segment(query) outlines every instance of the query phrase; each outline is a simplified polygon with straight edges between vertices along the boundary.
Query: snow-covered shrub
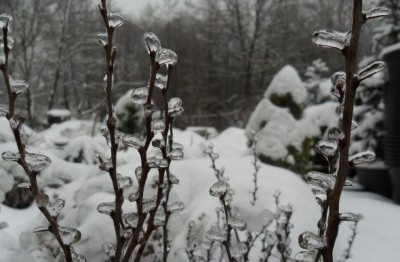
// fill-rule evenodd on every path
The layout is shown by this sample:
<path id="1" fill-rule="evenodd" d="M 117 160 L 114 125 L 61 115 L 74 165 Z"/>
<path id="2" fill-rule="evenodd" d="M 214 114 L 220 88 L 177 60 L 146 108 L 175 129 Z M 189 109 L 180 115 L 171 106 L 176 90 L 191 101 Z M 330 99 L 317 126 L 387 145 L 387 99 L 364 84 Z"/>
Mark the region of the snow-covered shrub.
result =
<path id="1" fill-rule="evenodd" d="M 307 67 L 305 75 L 306 79 L 305 84 L 308 94 L 307 99 L 307 104 L 319 104 L 328 100 L 329 96 L 329 90 L 326 86 L 326 82 L 330 88 L 330 82 L 327 73 L 330 71 L 326 64 L 322 59 L 318 59 L 313 61 L 311 65 Z"/>
<path id="2" fill-rule="evenodd" d="M 274 77 L 261 100 L 252 114 L 246 127 L 249 142 L 253 131 L 258 139 L 256 151 L 261 160 L 267 163 L 273 164 L 288 168 L 300 173 L 308 169 L 310 164 L 309 160 L 311 151 L 311 145 L 313 141 L 313 135 L 317 134 L 314 127 L 308 124 L 308 120 L 303 116 L 305 103 L 307 98 L 307 91 L 296 70 L 290 66 L 285 66 Z"/>
<path id="3" fill-rule="evenodd" d="M 138 134 L 144 131 L 143 128 L 144 119 L 143 114 L 143 109 L 137 104 L 132 103 L 131 96 L 133 90 L 130 90 L 118 100 L 114 108 L 118 121 L 118 130 L 124 133 L 131 134 Z"/>

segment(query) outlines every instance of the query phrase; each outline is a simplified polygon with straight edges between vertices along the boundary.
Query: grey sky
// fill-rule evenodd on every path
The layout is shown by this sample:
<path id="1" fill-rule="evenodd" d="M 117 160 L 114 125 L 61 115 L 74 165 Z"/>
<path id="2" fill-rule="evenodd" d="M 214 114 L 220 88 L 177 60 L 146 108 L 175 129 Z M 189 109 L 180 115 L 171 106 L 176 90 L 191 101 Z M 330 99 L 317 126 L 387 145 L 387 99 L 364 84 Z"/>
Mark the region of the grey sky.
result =
<path id="1" fill-rule="evenodd" d="M 126 13 L 128 13 L 138 15 L 146 6 L 149 3 L 153 4 L 153 5 L 162 3 L 161 2 L 161 0 L 114 0 L 117 6 L 121 8 L 121 12 Z"/>

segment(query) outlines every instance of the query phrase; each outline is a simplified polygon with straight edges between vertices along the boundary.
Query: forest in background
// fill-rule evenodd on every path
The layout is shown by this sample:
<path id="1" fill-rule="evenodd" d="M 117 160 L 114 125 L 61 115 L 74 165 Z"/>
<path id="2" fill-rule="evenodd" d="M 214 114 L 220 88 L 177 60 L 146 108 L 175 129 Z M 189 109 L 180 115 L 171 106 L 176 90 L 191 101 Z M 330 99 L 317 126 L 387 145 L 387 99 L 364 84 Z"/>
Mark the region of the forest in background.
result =
<path id="1" fill-rule="evenodd" d="M 317 28 L 334 28 L 339 30 L 348 28 L 350 1 L 342 0 L 312 0 L 290 1 L 268 0 L 224 0 L 218 1 L 210 0 L 185 2 L 183 8 L 176 8 L 178 4 L 182 7 L 182 1 L 164 1 L 162 6 L 148 6 L 137 18 L 125 16 L 125 22 L 116 40 L 119 56 L 115 74 L 114 96 L 115 100 L 130 89 L 146 85 L 149 64 L 141 40 L 143 33 L 149 31 L 156 33 L 163 41 L 163 45 L 179 54 L 179 62 L 172 81 L 174 95 L 179 95 L 185 103 L 185 113 L 177 126 L 212 126 L 221 129 L 231 126 L 244 126 L 275 73 L 286 64 L 295 66 L 304 80 L 307 67 L 320 57 L 330 69 L 325 77 L 342 66 L 343 61 L 325 50 L 313 48 L 310 38 Z M 52 0 L 18 1 L 6 0 L 0 2 L 0 10 L 14 15 L 14 50 L 12 60 L 13 76 L 27 80 L 31 85 L 19 107 L 26 111 L 28 125 L 39 128 L 45 124 L 47 110 L 57 108 L 69 109 L 76 118 L 94 118 L 95 113 L 103 110 L 103 56 L 96 35 L 102 32 L 101 22 L 96 14 L 97 6 L 92 1 Z M 378 29 L 366 25 L 361 42 L 361 58 L 379 54 L 379 44 L 370 38 Z"/>

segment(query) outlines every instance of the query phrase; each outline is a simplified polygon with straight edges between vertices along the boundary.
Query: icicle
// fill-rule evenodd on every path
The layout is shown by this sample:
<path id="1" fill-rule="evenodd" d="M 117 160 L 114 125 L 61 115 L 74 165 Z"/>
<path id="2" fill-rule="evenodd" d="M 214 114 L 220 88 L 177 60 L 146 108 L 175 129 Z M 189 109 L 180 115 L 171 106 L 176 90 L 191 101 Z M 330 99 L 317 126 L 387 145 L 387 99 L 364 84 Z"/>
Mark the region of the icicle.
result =
<path id="1" fill-rule="evenodd" d="M 131 187 L 133 183 L 133 181 L 131 177 L 124 177 L 120 174 L 117 174 L 117 178 L 118 186 L 120 189 L 126 189 Z"/>
<path id="2" fill-rule="evenodd" d="M 344 133 L 338 128 L 337 127 L 333 127 L 328 130 L 328 138 L 332 140 L 343 140 L 345 137 Z"/>
<path id="3" fill-rule="evenodd" d="M 71 245 L 77 242 L 81 239 L 81 232 L 76 229 L 67 227 L 58 227 L 59 230 L 61 238 L 66 245 Z"/>
<path id="4" fill-rule="evenodd" d="M 131 98 L 133 102 L 138 104 L 143 105 L 147 102 L 149 90 L 147 87 L 140 87 L 142 88 L 137 88 L 132 91 Z"/>
<path id="5" fill-rule="evenodd" d="M 145 142 L 144 139 L 131 135 L 125 135 L 122 139 L 122 143 L 127 146 L 129 147 L 133 147 L 134 148 L 139 149 L 145 146 Z"/>
<path id="6" fill-rule="evenodd" d="M 172 213 L 177 212 L 179 212 L 183 210 L 184 208 L 185 207 L 183 202 L 181 201 L 175 201 L 177 202 L 169 203 L 168 202 L 167 209 L 168 211 Z"/>
<path id="7" fill-rule="evenodd" d="M 315 151 L 320 154 L 321 154 L 327 158 L 330 158 L 335 156 L 337 152 L 338 147 L 336 142 L 320 140 L 321 141 L 318 141 L 315 147 Z"/>
<path id="8" fill-rule="evenodd" d="M 104 46 L 106 46 L 108 43 L 108 37 L 107 33 L 99 33 L 98 36 L 98 41 Z"/>
<path id="9" fill-rule="evenodd" d="M 39 193 L 35 198 L 35 201 L 37 205 L 39 208 L 46 207 L 48 205 L 49 201 L 49 197 L 48 195 L 43 193 Z"/>
<path id="10" fill-rule="evenodd" d="M 340 213 L 340 220 L 342 221 L 353 222 L 357 222 L 359 219 L 359 215 L 353 213 L 347 212 L 349 213 Z"/>
<path id="11" fill-rule="evenodd" d="M 65 206 L 65 201 L 61 199 L 57 199 L 57 200 L 52 201 L 47 204 L 46 207 L 47 208 L 49 212 L 52 217 L 58 217 L 61 212 Z"/>
<path id="12" fill-rule="evenodd" d="M 113 12 L 109 12 L 107 15 L 108 19 L 108 23 L 111 28 L 116 28 L 122 25 L 124 21 L 124 19 L 119 13 Z"/>
<path id="13" fill-rule="evenodd" d="M 364 79 L 368 78 L 377 73 L 385 69 L 386 68 L 386 64 L 382 61 L 377 61 L 361 69 L 358 73 L 357 77 L 359 81 L 363 81 Z"/>
<path id="14" fill-rule="evenodd" d="M 228 223 L 231 227 L 233 229 L 240 230 L 238 231 L 243 231 L 247 228 L 247 224 L 245 220 L 241 216 L 237 215 L 233 215 L 235 216 L 230 216 L 228 219 Z"/>
<path id="15" fill-rule="evenodd" d="M 247 251 L 248 250 L 246 244 L 241 242 L 239 243 L 234 245 L 230 248 L 230 252 L 232 257 L 238 259 L 244 255 Z"/>
<path id="16" fill-rule="evenodd" d="M 214 226 L 212 226 L 211 229 L 206 232 L 206 238 L 210 240 L 210 241 L 217 242 L 221 243 L 226 240 L 226 236 L 225 232 L 220 230 L 218 227 Z"/>
<path id="17" fill-rule="evenodd" d="M 174 97 L 176 98 L 171 98 L 168 102 L 168 114 L 172 117 L 176 117 L 182 114 L 184 110 L 182 106 L 182 101 L 180 98 Z"/>
<path id="18" fill-rule="evenodd" d="M 296 254 L 294 258 L 294 261 L 297 262 L 314 262 L 315 260 L 316 254 L 317 256 L 317 251 L 315 250 L 312 250 L 308 251 L 302 251 Z"/>
<path id="19" fill-rule="evenodd" d="M 13 17 L 9 14 L 4 13 L 0 15 L 0 28 L 3 29 L 7 28 L 8 31 L 12 31 L 13 21 Z"/>
<path id="20" fill-rule="evenodd" d="M 139 218 L 137 213 L 128 213 L 124 215 L 123 214 L 123 219 L 126 225 L 127 225 L 132 228 L 136 228 L 137 226 L 138 220 Z"/>
<path id="21" fill-rule="evenodd" d="M 167 84 L 168 78 L 168 77 L 169 76 L 158 73 L 156 76 L 155 86 L 161 90 L 165 89 Z"/>
<path id="22" fill-rule="evenodd" d="M 115 211 L 116 205 L 115 207 L 115 202 L 103 202 L 105 203 L 100 203 L 97 208 L 97 210 L 98 212 L 103 214 L 110 215 Z"/>
<path id="23" fill-rule="evenodd" d="M 105 243 L 102 245 L 102 249 L 105 254 L 110 258 L 114 258 L 115 256 L 116 248 L 115 244 L 111 243 Z"/>
<path id="24" fill-rule="evenodd" d="M 171 66 L 175 66 L 177 62 L 178 58 L 177 54 L 173 51 L 169 49 L 162 49 L 160 53 L 159 51 L 157 54 L 156 61 L 161 65 L 166 64 L 164 65 Z"/>
<path id="25" fill-rule="evenodd" d="M 159 133 L 164 131 L 165 127 L 164 120 L 156 120 L 152 121 L 152 131 L 156 133 Z"/>
<path id="26" fill-rule="evenodd" d="M 302 248 L 310 250 L 317 249 L 323 249 L 321 248 L 325 247 L 325 240 L 311 232 L 307 232 L 309 231 L 302 233 L 299 237 L 299 244 Z"/>
<path id="27" fill-rule="evenodd" d="M 349 45 L 350 35 L 349 33 L 345 33 L 327 29 L 325 29 L 314 32 L 312 41 L 313 40 L 314 44 L 315 44 L 322 47 L 335 48 L 339 50 L 342 50 Z"/>
<path id="28" fill-rule="evenodd" d="M 33 153 L 27 153 L 25 157 L 25 161 L 31 171 L 38 172 L 48 167 L 51 163 L 51 159 L 44 155 L 37 154 Z"/>
<path id="29" fill-rule="evenodd" d="M 219 181 L 215 183 L 214 183 L 211 187 L 209 191 L 210 195 L 216 197 L 220 197 L 224 195 L 230 188 L 229 184 L 227 182 L 223 181 Z"/>
<path id="30" fill-rule="evenodd" d="M 2 153 L 2 159 L 5 161 L 9 161 L 18 162 L 20 159 L 20 157 L 18 153 L 15 153 L 8 151 Z"/>
<path id="31" fill-rule="evenodd" d="M 308 173 L 307 173 L 306 177 L 310 184 L 311 184 L 320 188 L 324 190 L 332 189 L 334 184 L 334 180 L 332 176 L 328 174 L 321 173 L 316 171 L 312 171 Z"/>
<path id="32" fill-rule="evenodd" d="M 29 83 L 23 80 L 17 80 L 13 79 L 10 75 L 10 82 L 11 92 L 16 95 L 17 95 L 26 91 L 29 87 Z"/>
<path id="33" fill-rule="evenodd" d="M 374 161 L 376 156 L 374 152 L 369 150 L 368 150 L 356 154 L 349 157 L 349 162 L 350 162 L 354 165 L 361 164 L 361 163 Z"/>
<path id="34" fill-rule="evenodd" d="M 161 48 L 161 44 L 159 39 L 158 38 L 154 33 L 148 32 L 144 34 L 143 39 L 144 46 L 145 46 L 149 54 L 158 52 Z"/>
<path id="35" fill-rule="evenodd" d="M 390 13 L 389 9 L 388 9 L 384 7 L 377 7 L 367 11 L 363 11 L 363 15 L 366 20 L 371 19 L 378 18 L 386 16 L 388 16 Z"/>

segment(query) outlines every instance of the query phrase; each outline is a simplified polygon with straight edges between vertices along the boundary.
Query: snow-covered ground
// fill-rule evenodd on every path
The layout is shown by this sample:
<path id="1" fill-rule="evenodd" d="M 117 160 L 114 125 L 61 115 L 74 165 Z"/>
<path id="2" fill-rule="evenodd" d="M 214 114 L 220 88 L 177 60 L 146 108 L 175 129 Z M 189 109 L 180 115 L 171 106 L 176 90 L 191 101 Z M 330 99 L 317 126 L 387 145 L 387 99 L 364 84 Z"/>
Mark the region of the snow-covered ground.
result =
<path id="1" fill-rule="evenodd" d="M 258 199 L 255 206 L 250 205 L 251 198 L 253 165 L 251 153 L 246 145 L 245 131 L 237 128 L 229 128 L 213 139 L 207 141 L 192 131 L 175 131 L 175 141 L 184 144 L 185 160 L 172 162 L 171 171 L 180 179 L 180 184 L 174 187 L 172 193 L 172 200 L 182 200 L 185 204 L 185 209 L 181 212 L 173 215 L 170 227 L 173 241 L 170 261 L 188 261 L 184 250 L 188 225 L 191 220 L 197 221 L 201 215 L 204 228 L 199 230 L 202 235 L 216 219 L 215 209 L 218 205 L 217 199 L 209 195 L 209 188 L 216 180 L 208 158 L 203 155 L 203 151 L 209 143 L 214 143 L 214 150 L 221 156 L 217 161 L 217 167 L 225 167 L 225 175 L 230 178 L 229 183 L 235 191 L 233 204 L 247 221 L 249 229 L 256 231 L 262 227 L 264 209 L 275 211 L 273 193 L 278 189 L 282 191 L 282 204 L 290 203 L 295 207 L 292 220 L 294 227 L 291 234 L 293 254 L 300 250 L 297 243 L 297 236 L 304 231 L 316 231 L 320 210 L 309 187 L 296 174 L 284 169 L 262 164 L 258 177 Z M 40 180 L 40 185 L 57 184 L 62 185 L 57 189 L 46 187 L 46 193 L 52 197 L 56 193 L 67 202 L 60 218 L 60 225 L 77 228 L 82 234 L 82 240 L 74 245 L 77 252 L 86 256 L 89 261 L 105 261 L 105 256 L 101 250 L 102 243 L 113 241 L 113 226 L 110 218 L 97 212 L 96 208 L 99 203 L 113 200 L 112 188 L 108 175 L 95 165 L 95 153 L 107 154 L 107 146 L 101 136 L 90 137 L 89 132 L 92 128 L 92 123 L 80 121 L 70 121 L 59 125 L 53 125 L 50 129 L 32 135 L 30 151 L 44 153 L 52 159 L 52 166 L 44 171 Z M 398 237 L 400 233 L 400 207 L 395 205 L 389 200 L 376 195 L 358 190 L 348 190 L 343 193 L 341 208 L 344 212 L 362 213 L 363 217 L 358 226 L 358 232 L 352 251 L 351 262 L 379 261 L 397 261 L 400 248 Z M 35 261 L 33 257 L 43 256 L 42 261 L 55 261 L 46 257 L 43 252 L 38 249 L 39 241 L 45 241 L 46 233 L 37 236 L 32 233 L 32 228 L 46 224 L 42 216 L 34 205 L 24 210 L 17 210 L 1 205 L 0 222 L 7 221 L 8 227 L 0 230 L 0 261 Z M 125 176 L 134 176 L 134 169 L 139 163 L 139 157 L 134 150 L 120 151 L 118 171 Z M 350 233 L 349 225 L 343 223 L 335 250 L 337 258 L 347 246 L 347 240 Z M 1 129 L 3 142 L 0 146 L 0 153 L 14 147 L 6 131 Z M 73 163 L 62 160 L 66 158 L 72 159 L 78 155 L 76 151 L 78 144 L 83 151 L 82 163 Z M 0 161 L 0 166 L 9 172 L 17 173 L 21 171 L 15 165 Z M 59 147 L 60 141 L 68 141 L 74 144 L 73 148 L 66 145 L 63 150 Z M 126 200 L 124 210 L 129 212 L 134 206 Z M 150 186 L 147 190 L 148 197 L 152 195 Z M 257 261 L 254 256 L 251 261 Z"/>

